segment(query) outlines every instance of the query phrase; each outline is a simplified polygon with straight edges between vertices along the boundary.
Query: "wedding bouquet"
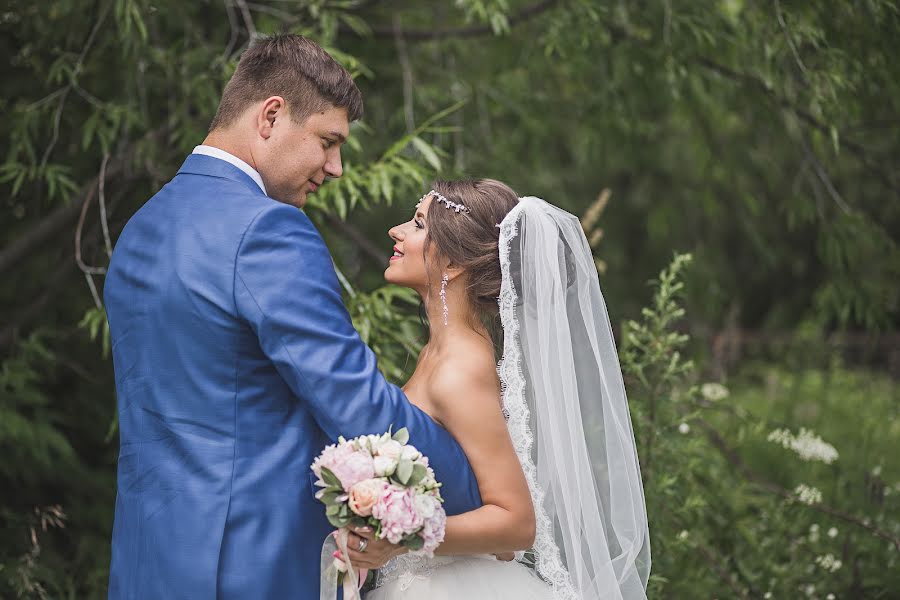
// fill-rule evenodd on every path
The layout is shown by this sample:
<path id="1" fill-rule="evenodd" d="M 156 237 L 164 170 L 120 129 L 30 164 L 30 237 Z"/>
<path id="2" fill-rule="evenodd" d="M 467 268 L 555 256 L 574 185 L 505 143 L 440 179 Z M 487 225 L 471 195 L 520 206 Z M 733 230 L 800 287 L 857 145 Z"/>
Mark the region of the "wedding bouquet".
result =
<path id="1" fill-rule="evenodd" d="M 327 446 L 310 466 L 317 477 L 316 485 L 321 488 L 315 495 L 326 507 L 326 515 L 330 523 L 339 529 L 367 526 L 373 527 L 376 539 L 386 539 L 395 544 L 401 544 L 413 552 L 431 557 L 444 538 L 446 518 L 438 483 L 426 457 L 408 442 L 408 432 L 404 427 L 392 435 L 390 431 L 381 435 L 365 435 L 349 440 L 340 437 L 338 443 Z"/>

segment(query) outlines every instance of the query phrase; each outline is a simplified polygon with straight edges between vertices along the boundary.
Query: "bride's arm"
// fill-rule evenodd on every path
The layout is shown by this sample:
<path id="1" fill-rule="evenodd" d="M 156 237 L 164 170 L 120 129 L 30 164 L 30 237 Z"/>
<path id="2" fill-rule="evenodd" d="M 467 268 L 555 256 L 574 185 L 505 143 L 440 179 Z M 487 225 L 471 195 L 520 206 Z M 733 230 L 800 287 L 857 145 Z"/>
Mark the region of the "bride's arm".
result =
<path id="1" fill-rule="evenodd" d="M 519 461 L 512 444 L 501 408 L 499 383 L 493 365 L 473 356 L 446 361 L 429 383 L 429 395 L 434 408 L 434 415 L 457 440 L 467 456 L 476 477 L 484 506 L 475 510 L 448 518 L 445 540 L 437 550 L 437 554 L 493 554 L 530 548 L 534 541 L 535 519 L 531 496 Z"/>

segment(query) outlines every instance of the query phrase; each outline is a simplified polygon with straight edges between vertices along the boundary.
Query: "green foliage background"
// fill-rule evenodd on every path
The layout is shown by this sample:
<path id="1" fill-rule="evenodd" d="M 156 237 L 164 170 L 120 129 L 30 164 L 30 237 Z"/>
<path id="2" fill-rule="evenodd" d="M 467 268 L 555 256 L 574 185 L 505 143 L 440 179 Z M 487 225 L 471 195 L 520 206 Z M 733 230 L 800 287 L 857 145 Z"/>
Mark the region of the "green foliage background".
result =
<path id="1" fill-rule="evenodd" d="M 8 0 L 0 10 L 3 92 L 0 103 L 2 234 L 0 298 L 6 308 L 0 334 L 0 597 L 93 598 L 105 595 L 117 446 L 114 390 L 100 293 L 109 251 L 129 216 L 167 180 L 202 137 L 237 58 L 254 35 L 286 30 L 307 34 L 326 46 L 354 73 L 366 99 L 366 118 L 354 126 L 343 178 L 324 187 L 308 209 L 333 251 L 354 320 L 396 382 L 408 375 L 423 338 L 413 295 L 384 285 L 380 276 L 391 246 L 385 231 L 404 218 L 433 176 L 490 176 L 584 216 L 619 339 L 646 484 L 654 553 L 652 598 L 792 597 L 885 598 L 900 596 L 900 428 L 896 384 L 900 342 L 900 109 L 900 7 L 893 1 L 826 2 L 721 0 L 636 2 L 597 0 L 456 0 L 450 3 L 397 0 L 42 0 Z M 814 428 L 841 456 L 831 465 L 807 462 L 766 439 L 774 428 Z M 797 500 L 798 484 L 818 487 L 823 499 L 812 507 Z M 701 392 L 709 380 L 726 384 L 731 395 L 714 401 Z M 820 563 L 828 553 L 842 564 L 833 571 Z"/>

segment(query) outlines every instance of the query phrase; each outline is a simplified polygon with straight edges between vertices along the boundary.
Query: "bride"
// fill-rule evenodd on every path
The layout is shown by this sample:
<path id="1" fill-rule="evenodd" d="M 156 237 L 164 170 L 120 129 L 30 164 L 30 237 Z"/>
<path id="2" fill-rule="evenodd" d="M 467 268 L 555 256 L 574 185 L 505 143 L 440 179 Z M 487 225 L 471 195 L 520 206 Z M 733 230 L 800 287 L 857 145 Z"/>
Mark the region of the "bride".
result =
<path id="1" fill-rule="evenodd" d="M 486 180 L 435 182 L 434 189 L 420 200 L 410 221 L 393 227 L 389 234 L 396 244 L 384 278 L 391 283 L 412 288 L 422 297 L 430 328 L 429 341 L 420 354 L 415 372 L 403 388 L 409 399 L 448 430 L 463 447 L 476 476 L 484 506 L 447 519 L 445 540 L 432 559 L 407 554 L 403 548 L 364 534 L 348 550 L 353 565 L 381 568 L 367 600 L 446 600 L 644 599 L 650 567 L 649 532 L 634 438 L 615 347 L 591 252 L 576 217 L 539 199 L 521 198 L 500 181 Z M 502 350 L 498 368 L 495 349 Z"/>

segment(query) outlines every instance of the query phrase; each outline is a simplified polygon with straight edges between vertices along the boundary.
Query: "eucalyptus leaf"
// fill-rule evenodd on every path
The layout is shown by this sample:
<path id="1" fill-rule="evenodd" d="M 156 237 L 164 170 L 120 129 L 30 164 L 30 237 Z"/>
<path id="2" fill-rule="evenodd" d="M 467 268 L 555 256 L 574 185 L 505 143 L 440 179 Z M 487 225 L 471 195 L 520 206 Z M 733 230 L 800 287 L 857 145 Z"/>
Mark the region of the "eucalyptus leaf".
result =
<path id="1" fill-rule="evenodd" d="M 407 459 L 401 459 L 399 462 L 394 476 L 398 482 L 404 485 L 408 485 L 408 482 L 413 472 L 414 467 L 413 462 Z"/>

